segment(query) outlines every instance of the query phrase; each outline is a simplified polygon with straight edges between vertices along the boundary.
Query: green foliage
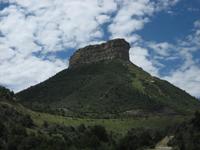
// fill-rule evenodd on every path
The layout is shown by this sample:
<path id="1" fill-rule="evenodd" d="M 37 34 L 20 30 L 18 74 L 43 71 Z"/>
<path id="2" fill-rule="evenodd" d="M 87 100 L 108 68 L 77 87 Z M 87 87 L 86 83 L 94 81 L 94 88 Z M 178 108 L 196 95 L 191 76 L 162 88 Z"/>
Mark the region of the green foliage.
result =
<path id="1" fill-rule="evenodd" d="M 108 141 L 108 136 L 106 131 L 104 127 L 99 125 L 95 125 L 95 126 L 91 128 L 91 132 L 101 141 L 106 142 Z"/>
<path id="2" fill-rule="evenodd" d="M 192 119 L 192 123 L 194 127 L 200 131 L 200 112 L 196 111 L 195 113 L 195 117 Z"/>
<path id="3" fill-rule="evenodd" d="M 171 140 L 169 144 L 173 146 L 175 150 L 199 150 L 200 148 L 200 113 L 198 112 L 196 112 L 195 115 L 195 117 L 189 121 L 184 123 L 177 127 L 174 134 L 175 134 L 175 137 Z"/>
<path id="4" fill-rule="evenodd" d="M 97 125 L 99 119 L 93 120 L 93 124 L 87 125 L 81 124 L 80 119 L 77 125 L 79 126 L 69 126 L 71 125 L 55 121 L 54 122 L 43 120 L 41 126 L 37 123 L 35 119 L 31 120 L 34 115 L 44 116 L 40 113 L 33 112 L 20 106 L 15 103 L 2 103 L 1 101 L 0 105 L 1 109 L 0 110 L 2 115 L 0 117 L 0 149 L 5 150 L 28 150 L 26 149 L 35 150 L 64 150 L 68 149 L 77 150 L 81 149 L 86 150 L 94 149 L 95 150 L 114 150 L 123 145 L 123 139 L 127 136 L 125 131 L 122 135 L 115 132 L 111 132 L 101 125 Z M 56 116 L 48 115 L 56 118 L 59 117 L 65 119 L 69 122 L 72 121 L 60 116 Z M 112 122 L 116 126 L 118 120 L 110 120 L 110 124 Z M 82 119 L 82 122 L 87 123 L 88 119 Z M 139 132 L 134 133 L 140 137 Z M 129 133 L 133 134 L 133 129 Z M 142 147 L 140 144 L 136 147 Z M 105 120 L 101 120 L 104 122 Z M 152 138 L 151 143 L 152 145 Z"/>
<path id="5" fill-rule="evenodd" d="M 4 99 L 8 100 L 12 100 L 14 96 L 14 92 L 13 92 L 6 88 L 2 86 L 0 86 L 0 100 L 6 100 Z"/>
<path id="6" fill-rule="evenodd" d="M 68 125 L 73 126 L 78 126 L 82 124 L 89 126 L 99 125 L 103 126 L 108 130 L 116 133 L 125 134 L 129 129 L 133 128 L 137 128 L 141 127 L 146 128 L 163 129 L 169 126 L 174 125 L 183 121 L 186 117 L 180 116 L 161 116 L 141 117 L 127 118 L 107 119 L 99 119 L 83 118 L 67 117 L 52 115 L 45 113 L 39 113 L 31 112 L 31 115 L 33 119 L 38 126 L 44 126 L 44 121 L 48 123 L 49 124 L 53 124 L 57 123 L 58 124 L 62 124 L 68 126 Z"/>
<path id="7" fill-rule="evenodd" d="M 16 102 L 4 100 L 0 102 L 0 150 L 28 150 L 26 149 L 35 150 L 67 150 L 65 149 L 74 150 L 88 150 L 92 149 L 97 150 L 137 150 L 149 147 L 153 147 L 164 135 L 163 129 L 168 125 L 172 125 L 183 119 L 182 117 L 161 116 L 145 117 L 117 119 L 102 119 L 70 118 L 35 112 L 25 108 Z M 194 149 L 198 149 L 199 137 L 199 122 L 200 115 L 198 112 L 194 115 L 197 116 L 189 122 L 189 125 L 182 125 L 178 131 L 176 132 L 175 139 L 172 143 L 179 147 L 183 147 L 187 150 L 187 148 Z M 185 131 L 183 132 L 177 132 L 179 131 Z M 188 142 L 187 139 L 191 139 Z"/>
<path id="8" fill-rule="evenodd" d="M 17 111 L 14 107 L 10 107 L 9 105 L 5 104 L 0 104 L 0 120 L 3 120 L 5 122 L 12 123 L 16 123 L 21 125 L 25 127 L 30 127 L 34 126 L 33 120 L 31 119 L 30 115 L 21 113 Z"/>
<path id="9" fill-rule="evenodd" d="M 133 129 L 129 131 L 125 137 L 120 140 L 118 145 L 117 148 L 119 150 L 135 150 L 141 148 L 150 147 L 154 147 L 154 145 L 162 138 L 163 134 L 153 130 L 139 129 Z"/>

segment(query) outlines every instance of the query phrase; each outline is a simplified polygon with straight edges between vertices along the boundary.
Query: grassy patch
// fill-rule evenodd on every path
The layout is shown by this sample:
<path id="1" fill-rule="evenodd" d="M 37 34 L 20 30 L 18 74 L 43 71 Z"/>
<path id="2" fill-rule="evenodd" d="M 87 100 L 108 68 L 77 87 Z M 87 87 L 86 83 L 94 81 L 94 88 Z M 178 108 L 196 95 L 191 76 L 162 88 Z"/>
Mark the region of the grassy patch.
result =
<path id="1" fill-rule="evenodd" d="M 142 84 L 138 79 L 134 78 L 132 80 L 132 84 L 134 88 L 140 90 L 138 91 L 144 92 L 144 88 Z"/>
<path id="2" fill-rule="evenodd" d="M 50 124 L 59 124 L 67 126 L 73 126 L 75 127 L 84 124 L 87 126 L 100 125 L 104 126 L 108 131 L 112 131 L 113 132 L 122 134 L 126 134 L 126 132 L 132 128 L 160 129 L 164 129 L 169 126 L 171 126 L 184 121 L 184 120 L 188 118 L 189 117 L 177 116 L 156 116 L 144 117 L 136 118 L 138 117 L 133 118 L 129 118 L 109 119 L 98 119 L 82 118 L 62 117 L 64 116 L 53 115 L 46 113 L 42 113 L 33 111 L 24 107 L 20 104 L 13 102 L 14 104 L 6 102 L 1 102 L 0 104 L 5 104 L 11 107 L 12 107 L 19 112 L 23 114 L 29 114 L 33 120 L 36 125 L 40 127 L 42 126 L 44 122 L 48 122 Z"/>
<path id="3" fill-rule="evenodd" d="M 182 116 L 176 116 L 172 117 L 168 116 L 157 116 L 145 118 L 137 118 L 117 119 L 97 119 L 77 118 L 73 118 L 58 116 L 48 114 L 44 113 L 38 113 L 32 112 L 31 114 L 33 119 L 37 125 L 41 126 L 44 122 L 45 121 L 51 124 L 62 124 L 68 126 L 77 126 L 81 124 L 85 124 L 87 126 L 100 125 L 104 126 L 107 130 L 118 133 L 124 134 L 129 130 L 132 128 L 140 128 L 159 129 L 165 129 L 166 127 L 174 125 L 183 121 L 187 118 L 185 118 Z"/>

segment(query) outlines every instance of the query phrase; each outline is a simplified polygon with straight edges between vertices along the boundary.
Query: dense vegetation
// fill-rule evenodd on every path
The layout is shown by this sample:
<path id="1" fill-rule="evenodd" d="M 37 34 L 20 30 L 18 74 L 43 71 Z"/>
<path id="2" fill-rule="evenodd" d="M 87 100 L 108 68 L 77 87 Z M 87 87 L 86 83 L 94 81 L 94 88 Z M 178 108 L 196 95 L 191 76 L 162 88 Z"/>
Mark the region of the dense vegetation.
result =
<path id="1" fill-rule="evenodd" d="M 168 143 L 178 150 L 195 150 L 199 149 L 200 137 L 199 139 L 200 131 L 200 113 L 195 113 L 195 118 L 190 121 L 177 126 L 175 132 L 165 132 L 171 130 L 164 130 L 165 126 L 167 122 L 163 123 L 162 118 L 146 119 L 139 118 L 133 121 L 132 126 L 130 125 L 128 131 L 122 129 L 126 127 L 121 126 L 118 130 L 122 130 L 124 132 L 119 132 L 113 129 L 121 123 L 126 123 L 126 120 L 116 119 L 117 120 L 104 119 L 100 122 L 101 119 L 91 120 L 94 124 L 90 124 L 90 119 L 79 119 L 67 120 L 67 118 L 34 112 L 25 108 L 18 103 L 12 92 L 5 88 L 1 87 L 0 92 L 0 150 L 25 150 L 29 149 L 34 150 L 89 150 L 140 150 L 154 147 L 156 143 L 162 139 L 166 134 L 175 134 L 173 140 Z M 174 125 L 171 120 L 171 116 L 168 120 L 169 125 Z M 114 126 L 107 124 L 110 120 Z M 75 125 L 69 125 L 74 121 Z M 139 126 L 143 126 L 145 128 L 140 128 Z M 129 119 L 128 124 L 130 123 L 131 119 Z M 137 122 L 141 122 L 137 126 Z M 98 125 L 98 123 L 102 123 L 102 125 Z M 110 125 L 110 129 L 106 127 Z M 157 123 L 152 123 L 157 120 Z M 81 124 L 86 123 L 87 125 Z"/>
<path id="2" fill-rule="evenodd" d="M 119 118 L 119 116 L 142 116 L 158 114 L 173 115 L 190 113 L 200 108 L 200 104 L 198 100 L 188 94 L 184 91 L 179 89 L 167 82 L 151 76 L 140 68 L 129 62 L 118 60 L 100 62 L 95 64 L 85 65 L 81 67 L 66 69 L 44 82 L 19 93 L 17 95 L 21 100 L 24 105 L 35 110 L 43 111 L 55 114 L 80 117 L 85 116 L 96 118 L 108 118 L 112 117 Z"/>
<path id="3" fill-rule="evenodd" d="M 14 94 L 15 93 L 11 91 L 2 86 L 0 86 L 0 97 L 1 99 L 0 100 L 6 100 L 4 99 L 9 100 L 13 100 Z"/>
<path id="4" fill-rule="evenodd" d="M 58 150 L 88 150 L 92 149 L 97 150 L 113 150 L 118 149 L 129 150 L 133 150 L 144 147 L 150 147 L 154 146 L 157 141 L 162 137 L 161 131 L 152 130 L 148 129 L 139 129 L 135 130 L 133 129 L 124 135 L 119 135 L 115 133 L 106 130 L 105 127 L 99 125 L 87 126 L 81 124 L 75 127 L 71 126 L 67 126 L 63 124 L 50 123 L 44 120 L 41 126 L 40 126 L 34 121 L 29 113 L 26 109 L 22 107 L 18 107 L 19 104 L 15 102 L 12 94 L 9 90 L 5 89 L 0 90 L 1 94 L 0 99 L 0 150 Z M 8 99 L 6 98 L 8 95 Z"/>
<path id="5" fill-rule="evenodd" d="M 38 123 L 38 121 L 35 116 L 40 117 L 43 115 L 41 113 L 33 112 L 25 108 L 16 102 L 13 93 L 6 89 L 4 87 L 1 91 L 0 102 L 0 150 L 25 150 L 29 149 L 34 150 L 85 150 L 95 149 L 98 150 L 122 150 L 131 150 L 140 149 L 146 147 L 153 147 L 163 136 L 163 130 L 142 128 L 130 129 L 127 133 L 119 134 L 116 132 L 112 132 L 109 130 L 105 129 L 105 127 L 100 125 L 88 125 L 80 124 L 77 126 L 72 126 L 61 123 L 56 121 L 51 123 L 49 120 L 40 120 L 43 124 Z M 10 97 L 7 99 L 6 97 Z"/>
<path id="6" fill-rule="evenodd" d="M 174 132 L 175 136 L 174 137 L 169 144 L 170 146 L 171 144 L 174 148 L 174 150 L 199 150 L 200 148 L 200 112 L 196 112 L 195 115 L 195 117 L 189 121 L 182 124 L 176 127 L 175 134 Z"/>
<path id="7" fill-rule="evenodd" d="M 76 128 L 69 126 L 69 127 L 56 124 L 57 125 L 50 125 L 44 122 L 44 127 L 37 130 L 33 128 L 29 132 L 25 126 L 18 124 L 4 124 L 0 121 L 0 149 L 5 150 L 25 150 L 29 149 L 34 150 L 70 150 L 68 149 L 75 150 L 88 150 L 92 149 L 101 150 L 117 150 L 115 149 L 124 150 L 134 150 L 145 147 L 153 147 L 158 140 L 162 137 L 159 132 L 156 132 L 152 130 L 133 130 L 123 137 L 119 138 L 114 137 L 112 133 L 107 132 L 104 127 L 100 126 L 92 126 L 86 127 L 83 125 L 81 125 Z"/>

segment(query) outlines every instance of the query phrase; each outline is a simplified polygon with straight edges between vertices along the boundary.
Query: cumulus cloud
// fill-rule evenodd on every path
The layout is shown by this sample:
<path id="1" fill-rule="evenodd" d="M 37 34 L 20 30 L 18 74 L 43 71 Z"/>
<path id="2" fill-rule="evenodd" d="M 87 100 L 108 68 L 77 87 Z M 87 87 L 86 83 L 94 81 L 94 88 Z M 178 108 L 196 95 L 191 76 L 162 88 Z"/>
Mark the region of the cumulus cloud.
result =
<path id="1" fill-rule="evenodd" d="M 155 51 L 159 56 L 167 57 L 170 56 L 171 52 L 172 50 L 173 52 L 174 46 L 173 45 L 167 42 L 155 43 L 157 42 L 149 42 L 148 45 L 148 47 Z"/>
<path id="2" fill-rule="evenodd" d="M 136 46 L 132 48 L 131 48 L 129 53 L 130 55 L 130 61 L 131 61 L 135 64 L 141 67 L 146 71 L 151 73 L 152 75 L 157 76 L 158 76 L 158 70 L 148 58 L 149 54 L 147 49 L 140 47 Z"/>
<path id="3" fill-rule="evenodd" d="M 199 97 L 200 95 L 199 90 L 200 92 L 200 75 L 199 77 L 200 71 L 200 67 L 196 66 L 190 66 L 188 69 L 184 70 L 182 70 L 178 69 L 169 76 L 164 77 L 164 79 L 169 81 L 175 85 L 183 89 L 188 92 L 194 96 Z"/>
<path id="4" fill-rule="evenodd" d="M 6 45 L 0 45 L 0 65 L 3 61 L 11 59 L 15 54 L 15 51 L 14 51 Z"/>
<path id="5" fill-rule="evenodd" d="M 121 1 L 119 8 L 120 8 L 117 12 L 113 20 L 112 24 L 110 24 L 108 28 L 112 38 L 121 37 L 127 38 L 131 37 L 133 32 L 139 30 L 143 28 L 145 23 L 146 23 L 149 21 L 148 17 L 152 15 L 154 11 L 154 7 L 153 3 L 148 0 L 131 0 L 129 1 Z M 133 41 L 128 41 L 131 42 Z"/>
<path id="6" fill-rule="evenodd" d="M 16 54 L 16 56 L 8 61 L 4 61 L 0 63 L 0 83 L 3 85 L 13 89 L 17 92 L 18 91 L 25 88 L 38 83 L 53 75 L 57 72 L 65 68 L 67 64 L 66 62 L 66 64 L 59 60 L 50 61 L 48 60 L 42 60 L 36 57 L 32 56 L 24 57 L 24 56 L 20 54 Z"/>
<path id="7" fill-rule="evenodd" d="M 72 47 L 76 47 L 83 43 L 86 43 L 102 37 L 103 33 L 99 27 L 101 25 L 107 21 L 110 13 L 116 10 L 116 3 L 112 0 L 101 1 L 95 0 L 94 1 L 88 0 L 83 1 L 79 0 L 74 1 L 68 0 L 64 2 L 62 0 L 58 0 L 52 1 L 53 0 L 38 1 L 36 4 L 34 0 L 27 1 L 25 0 L 10 0 L 10 6 L 4 9 L 0 14 L 7 17 L 1 17 L 1 32 L 7 39 L 7 45 L 14 47 L 19 50 L 23 51 L 41 51 L 45 52 L 60 51 L 64 49 Z M 12 26 L 15 25 L 15 28 Z"/>

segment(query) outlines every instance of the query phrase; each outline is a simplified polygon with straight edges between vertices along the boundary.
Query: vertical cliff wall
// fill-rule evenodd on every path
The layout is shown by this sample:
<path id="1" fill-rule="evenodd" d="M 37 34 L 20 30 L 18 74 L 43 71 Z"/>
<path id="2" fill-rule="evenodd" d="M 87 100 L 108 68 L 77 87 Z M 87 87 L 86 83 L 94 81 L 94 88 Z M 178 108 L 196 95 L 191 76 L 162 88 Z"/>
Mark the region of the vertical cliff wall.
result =
<path id="1" fill-rule="evenodd" d="M 76 67 L 84 64 L 88 64 L 97 62 L 105 60 L 110 60 L 118 58 L 118 59 L 129 60 L 129 52 L 130 46 L 128 42 L 127 42 L 123 39 L 115 39 L 108 41 L 108 42 L 97 45 L 93 45 L 87 46 L 76 51 L 71 57 L 69 63 L 69 67 Z"/>

